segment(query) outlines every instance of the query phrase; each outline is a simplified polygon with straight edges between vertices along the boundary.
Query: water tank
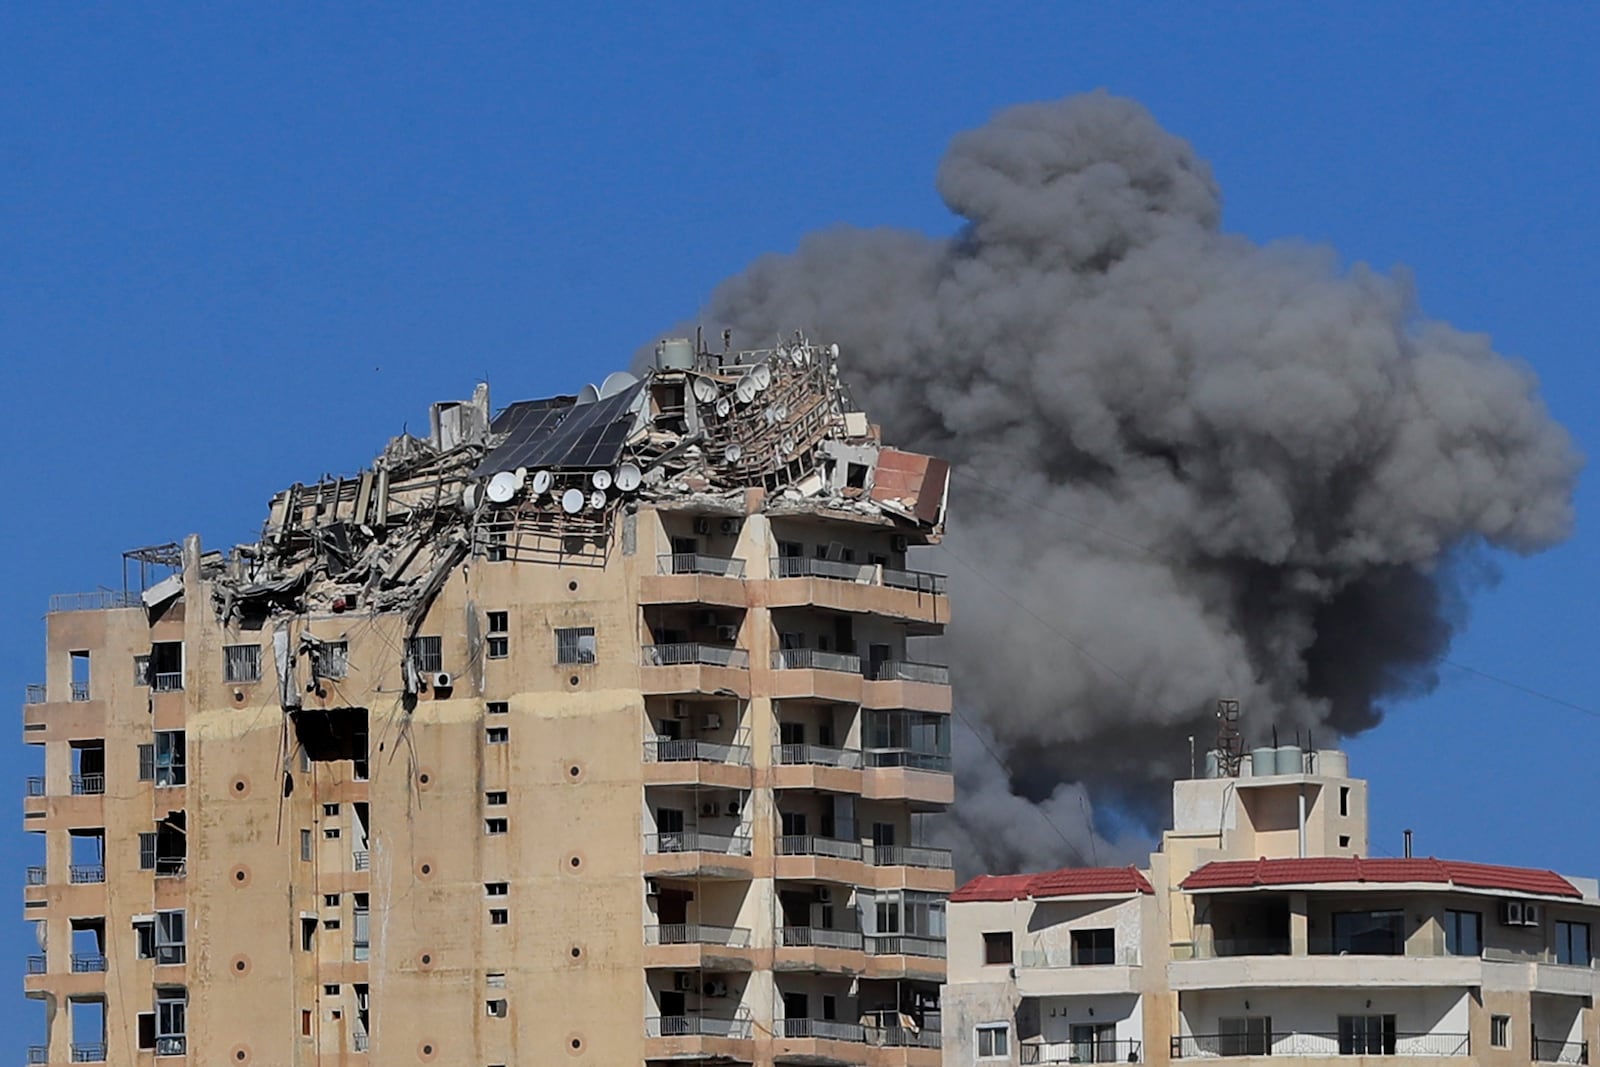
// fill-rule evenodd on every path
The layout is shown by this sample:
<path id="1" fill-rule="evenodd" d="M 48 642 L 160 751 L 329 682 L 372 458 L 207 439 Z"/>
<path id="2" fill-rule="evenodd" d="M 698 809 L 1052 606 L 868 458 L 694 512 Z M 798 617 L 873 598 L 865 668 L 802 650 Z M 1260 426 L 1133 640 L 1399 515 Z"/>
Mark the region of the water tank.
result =
<path id="1" fill-rule="evenodd" d="M 1347 754 L 1339 750 L 1321 750 L 1315 753 L 1317 773 L 1325 777 L 1342 778 L 1349 776 L 1349 766 Z"/>
<path id="2" fill-rule="evenodd" d="M 1214 749 L 1205 752 L 1204 777 L 1208 779 L 1214 779 L 1220 777 L 1220 766 L 1218 752 Z"/>
<path id="3" fill-rule="evenodd" d="M 1269 745 L 1252 749 L 1251 754 L 1252 776 L 1256 777 L 1269 776 L 1276 774 L 1276 750 Z"/>
<path id="4" fill-rule="evenodd" d="M 691 341 L 685 338 L 669 338 L 658 343 L 655 354 L 655 366 L 661 370 L 688 370 L 693 368 L 695 361 L 694 347 Z"/>
<path id="5" fill-rule="evenodd" d="M 1304 773 L 1305 763 L 1303 750 L 1296 744 L 1277 747 L 1275 761 L 1276 773 L 1280 775 L 1296 775 Z"/>

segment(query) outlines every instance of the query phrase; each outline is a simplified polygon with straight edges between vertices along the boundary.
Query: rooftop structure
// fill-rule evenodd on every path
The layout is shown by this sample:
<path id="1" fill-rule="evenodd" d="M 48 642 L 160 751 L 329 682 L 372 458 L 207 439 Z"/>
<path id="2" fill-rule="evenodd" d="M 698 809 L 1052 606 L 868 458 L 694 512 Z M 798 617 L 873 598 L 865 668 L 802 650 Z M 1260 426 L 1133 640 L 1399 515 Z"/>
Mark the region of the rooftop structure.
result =
<path id="1" fill-rule="evenodd" d="M 951 801 L 948 671 L 918 651 L 950 617 L 943 576 L 911 570 L 909 552 L 942 536 L 948 470 L 940 460 L 891 449 L 841 384 L 835 350 L 796 340 L 767 351 L 710 354 L 685 341 L 663 342 L 653 371 L 492 412 L 486 385 L 467 400 L 433 404 L 428 437 L 399 436 L 362 472 L 293 485 L 273 497 L 260 539 L 222 554 L 194 539 L 129 554 L 139 580 L 122 592 L 58 598 L 48 616 L 45 681 L 28 689 L 22 738 L 43 753 L 43 773 L 27 782 L 23 825 L 40 839 L 40 862 L 27 871 L 23 913 L 39 930 L 25 988 L 47 1008 L 29 1063 L 456 1064 L 937 1063 L 951 856 L 923 840 L 926 821 Z"/>

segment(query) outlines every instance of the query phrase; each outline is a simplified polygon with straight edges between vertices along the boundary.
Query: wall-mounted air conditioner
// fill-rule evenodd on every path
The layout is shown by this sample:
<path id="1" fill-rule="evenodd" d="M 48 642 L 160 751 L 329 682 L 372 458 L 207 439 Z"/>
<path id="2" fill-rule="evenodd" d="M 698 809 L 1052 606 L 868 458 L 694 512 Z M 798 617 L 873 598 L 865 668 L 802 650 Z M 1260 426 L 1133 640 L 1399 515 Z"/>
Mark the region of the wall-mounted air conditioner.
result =
<path id="1" fill-rule="evenodd" d="M 677 991 L 684 992 L 689 992 L 694 990 L 696 986 L 696 982 L 694 974 L 687 972 L 675 972 L 674 979 L 674 987 Z"/>
<path id="2" fill-rule="evenodd" d="M 437 689 L 447 689 L 452 687 L 453 683 L 452 676 L 447 672 L 441 671 L 433 674 L 431 681 L 432 686 Z"/>
<path id="3" fill-rule="evenodd" d="M 898 553 L 903 553 L 907 551 L 908 547 L 908 540 L 906 536 L 901 534 L 896 534 L 891 537 L 891 550 Z"/>
<path id="4" fill-rule="evenodd" d="M 704 983 L 703 990 L 703 994 L 708 997 L 726 997 L 730 991 L 726 981 L 718 979 L 713 979 Z"/>
<path id="5" fill-rule="evenodd" d="M 717 640 L 724 642 L 732 642 L 736 640 L 738 636 L 738 627 L 731 625 L 720 625 L 716 627 Z"/>
<path id="6" fill-rule="evenodd" d="M 689 701 L 685 700 L 674 700 L 672 703 L 672 710 L 674 718 L 679 719 L 686 719 L 690 717 L 691 711 L 691 706 Z"/>
<path id="7" fill-rule="evenodd" d="M 739 527 L 739 520 L 732 518 L 724 518 L 720 525 L 720 530 L 722 534 L 730 536 L 737 534 Z"/>
<path id="8" fill-rule="evenodd" d="M 694 518 L 693 529 L 698 534 L 705 535 L 710 533 L 711 529 L 711 524 L 709 518 L 703 516 Z"/>

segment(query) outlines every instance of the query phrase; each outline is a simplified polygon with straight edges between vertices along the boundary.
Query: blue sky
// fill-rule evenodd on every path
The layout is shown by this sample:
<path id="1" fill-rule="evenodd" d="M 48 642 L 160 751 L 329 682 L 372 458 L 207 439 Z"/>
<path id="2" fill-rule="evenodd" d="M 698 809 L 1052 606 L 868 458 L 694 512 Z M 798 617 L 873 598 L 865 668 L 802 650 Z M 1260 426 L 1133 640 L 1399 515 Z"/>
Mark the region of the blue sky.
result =
<path id="1" fill-rule="evenodd" d="M 403 422 L 424 426 L 429 400 L 464 395 L 486 374 L 499 402 L 571 388 L 626 364 L 635 347 L 700 305 L 714 284 L 764 251 L 791 249 L 803 233 L 837 222 L 949 232 L 955 223 L 933 191 L 932 174 L 950 136 L 1008 104 L 1099 88 L 1136 97 L 1210 161 L 1224 190 L 1227 228 L 1257 239 L 1298 238 L 1334 245 L 1345 260 L 1412 271 L 1426 312 L 1489 335 L 1540 373 L 1549 405 L 1595 455 L 1596 213 L 1599 12 L 1575 5 L 1350 4 L 1316 10 L 1285 5 L 823 5 L 461 5 L 452 13 L 405 5 L 216 10 L 159 21 L 146 8 L 11 4 L 0 11 L 0 424 L 7 507 L 0 517 L 6 571 L 0 687 L 20 706 L 24 684 L 42 678 L 42 615 L 49 593 L 120 584 L 119 552 L 196 531 L 215 548 L 253 535 L 270 494 L 290 481 L 359 468 Z M 1419 852 L 1600 874 L 1588 816 L 1600 718 L 1482 678 L 1479 671 L 1594 709 L 1590 622 L 1597 584 L 1596 494 L 1585 479 L 1573 541 L 1534 560 L 1503 559 L 1500 584 L 1480 594 L 1438 689 L 1347 746 L 1374 790 L 1374 852 L 1398 853 L 1402 827 L 1414 828 Z M 18 921 L 0 925 L 0 973 L 22 978 L 21 868 L 43 852 L 16 832 L 0 839 Z M 0 752 L 16 807 L 39 754 L 16 743 Z M 0 997 L 0 1019 L 40 1020 L 19 995 Z"/>

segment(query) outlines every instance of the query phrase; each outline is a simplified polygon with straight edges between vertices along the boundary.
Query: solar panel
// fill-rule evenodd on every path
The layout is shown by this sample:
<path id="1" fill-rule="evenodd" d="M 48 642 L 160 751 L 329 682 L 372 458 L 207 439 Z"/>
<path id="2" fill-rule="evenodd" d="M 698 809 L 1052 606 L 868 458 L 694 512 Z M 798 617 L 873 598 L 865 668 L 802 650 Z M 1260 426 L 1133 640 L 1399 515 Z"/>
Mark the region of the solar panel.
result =
<path id="1" fill-rule="evenodd" d="M 641 382 L 591 404 L 577 405 L 568 397 L 515 403 L 499 414 L 490 426 L 495 433 L 508 433 L 507 439 L 487 456 L 473 474 L 481 476 L 518 468 L 601 468 L 615 465 L 634 426 L 633 408 L 645 383 Z"/>
<path id="2" fill-rule="evenodd" d="M 491 433 L 506 435 L 505 439 L 489 453 L 473 472 L 474 476 L 483 476 L 530 465 L 525 460 L 538 445 L 550 436 L 572 408 L 575 397 L 564 396 L 512 403 L 491 421 Z"/>

